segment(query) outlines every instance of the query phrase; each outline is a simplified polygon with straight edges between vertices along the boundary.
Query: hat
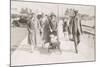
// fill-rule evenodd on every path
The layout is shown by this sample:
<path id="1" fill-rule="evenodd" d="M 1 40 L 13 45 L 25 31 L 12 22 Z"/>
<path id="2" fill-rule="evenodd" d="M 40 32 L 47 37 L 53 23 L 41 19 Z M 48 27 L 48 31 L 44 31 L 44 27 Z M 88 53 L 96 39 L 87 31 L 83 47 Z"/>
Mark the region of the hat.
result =
<path id="1" fill-rule="evenodd" d="M 55 16 L 55 17 L 57 16 L 53 13 L 51 13 L 50 17 Z"/>
<path id="2" fill-rule="evenodd" d="M 38 12 L 37 15 L 42 15 L 44 13 L 42 12 Z"/>

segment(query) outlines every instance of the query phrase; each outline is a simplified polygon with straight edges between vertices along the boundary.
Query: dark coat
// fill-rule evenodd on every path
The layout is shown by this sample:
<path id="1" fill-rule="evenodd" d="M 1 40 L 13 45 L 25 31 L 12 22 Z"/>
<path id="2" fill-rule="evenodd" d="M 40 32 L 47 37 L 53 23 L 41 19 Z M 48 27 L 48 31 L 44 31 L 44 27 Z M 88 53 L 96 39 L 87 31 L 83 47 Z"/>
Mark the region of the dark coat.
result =
<path id="1" fill-rule="evenodd" d="M 78 44 L 80 41 L 80 36 L 82 32 L 81 20 L 80 19 L 78 16 L 74 16 L 76 17 L 71 17 L 71 18 L 68 29 L 70 35 L 71 34 L 72 34 L 74 39 L 77 41 Z"/>
<path id="2" fill-rule="evenodd" d="M 50 41 L 50 36 L 49 38 L 50 34 L 49 21 L 47 19 L 44 24 L 43 33 L 43 40 L 45 40 L 45 44 L 46 43 Z"/>

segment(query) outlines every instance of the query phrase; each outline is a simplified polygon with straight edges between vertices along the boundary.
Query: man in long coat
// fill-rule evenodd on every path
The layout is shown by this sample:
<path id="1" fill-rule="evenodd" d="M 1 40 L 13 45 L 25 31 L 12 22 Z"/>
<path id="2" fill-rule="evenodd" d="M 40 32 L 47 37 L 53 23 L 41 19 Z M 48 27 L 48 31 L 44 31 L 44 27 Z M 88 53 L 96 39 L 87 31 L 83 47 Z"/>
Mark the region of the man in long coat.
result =
<path id="1" fill-rule="evenodd" d="M 71 21 L 72 25 L 72 33 L 75 45 L 75 52 L 78 53 L 77 46 L 80 42 L 80 36 L 82 32 L 81 19 L 79 15 L 78 16 L 78 11 L 74 10 L 75 15 L 72 17 L 72 23 Z"/>

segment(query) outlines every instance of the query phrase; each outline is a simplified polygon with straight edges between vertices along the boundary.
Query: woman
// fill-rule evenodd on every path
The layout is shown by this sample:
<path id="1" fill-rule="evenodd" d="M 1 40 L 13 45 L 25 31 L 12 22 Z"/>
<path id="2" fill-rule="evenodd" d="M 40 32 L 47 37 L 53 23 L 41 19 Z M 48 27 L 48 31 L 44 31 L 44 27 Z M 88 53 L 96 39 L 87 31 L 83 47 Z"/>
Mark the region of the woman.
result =
<path id="1" fill-rule="evenodd" d="M 31 47 L 33 53 L 34 47 L 36 47 L 36 31 L 35 22 L 36 24 L 35 13 L 34 15 L 33 13 L 29 15 L 28 18 L 27 26 L 28 32 L 28 44 L 32 45 L 31 46 Z"/>
<path id="2" fill-rule="evenodd" d="M 49 17 L 46 15 L 44 16 L 42 22 L 43 20 L 43 43 L 42 47 L 44 47 L 45 44 L 50 42 L 50 36 L 49 38 L 50 33 L 49 22 Z"/>
<path id="3" fill-rule="evenodd" d="M 69 21 L 70 19 L 68 15 L 65 15 L 65 17 L 63 21 L 64 23 L 63 22 L 63 27 L 64 37 L 67 38 L 68 38 L 68 33 Z"/>
<path id="4" fill-rule="evenodd" d="M 48 50 L 49 49 L 56 49 L 56 48 L 61 52 L 60 48 L 60 44 L 58 36 L 58 31 L 57 18 L 55 14 L 53 13 L 51 13 L 50 17 L 51 19 L 49 23 L 50 31 L 50 42 Z"/>

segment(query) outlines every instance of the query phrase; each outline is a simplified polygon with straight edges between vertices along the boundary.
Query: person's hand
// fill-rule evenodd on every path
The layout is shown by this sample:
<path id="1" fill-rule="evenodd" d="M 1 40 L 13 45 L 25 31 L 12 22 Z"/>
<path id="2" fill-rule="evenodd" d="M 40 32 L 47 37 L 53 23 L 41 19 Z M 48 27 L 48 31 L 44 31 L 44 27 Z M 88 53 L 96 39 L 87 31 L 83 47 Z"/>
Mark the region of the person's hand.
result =
<path id="1" fill-rule="evenodd" d="M 51 32 L 54 30 L 50 29 Z"/>

